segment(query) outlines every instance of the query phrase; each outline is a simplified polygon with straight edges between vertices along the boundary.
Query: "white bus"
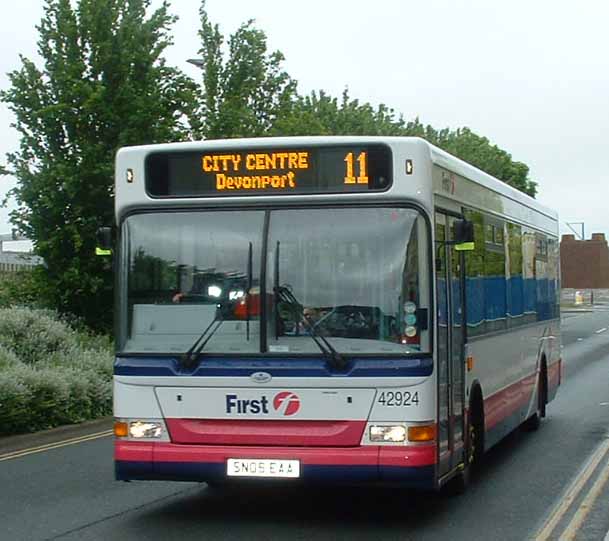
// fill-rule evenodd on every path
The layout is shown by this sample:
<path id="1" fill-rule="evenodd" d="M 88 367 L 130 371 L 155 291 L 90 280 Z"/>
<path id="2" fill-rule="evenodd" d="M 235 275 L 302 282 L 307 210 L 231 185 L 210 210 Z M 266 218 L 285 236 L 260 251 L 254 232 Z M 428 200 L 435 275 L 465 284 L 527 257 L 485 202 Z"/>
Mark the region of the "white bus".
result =
<path id="1" fill-rule="evenodd" d="M 418 138 L 374 137 L 302 137 L 223 140 L 130 147 L 119 150 L 116 160 L 117 351 L 114 372 L 115 457 L 117 480 L 253 481 L 351 483 L 398 483 L 406 487 L 438 489 L 450 481 L 463 489 L 472 466 L 486 450 L 519 425 L 537 428 L 559 385 L 561 375 L 557 215 L 533 199 Z"/>

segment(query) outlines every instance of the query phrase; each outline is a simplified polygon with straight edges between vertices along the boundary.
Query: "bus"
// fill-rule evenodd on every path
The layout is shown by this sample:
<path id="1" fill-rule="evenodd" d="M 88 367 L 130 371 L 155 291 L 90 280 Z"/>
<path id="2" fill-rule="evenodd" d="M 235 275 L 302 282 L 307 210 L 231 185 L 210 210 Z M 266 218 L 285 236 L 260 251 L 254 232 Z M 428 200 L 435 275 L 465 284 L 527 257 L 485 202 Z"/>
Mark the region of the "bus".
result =
<path id="1" fill-rule="evenodd" d="M 561 381 L 558 215 L 528 196 L 416 137 L 340 137 L 235 139 L 125 147 L 116 155 L 114 254 L 117 279 L 116 356 L 114 368 L 114 454 L 116 479 L 205 481 L 211 485 L 234 483 L 379 483 L 430 491 L 449 485 L 462 490 L 481 455 L 517 427 L 537 428 Z"/>

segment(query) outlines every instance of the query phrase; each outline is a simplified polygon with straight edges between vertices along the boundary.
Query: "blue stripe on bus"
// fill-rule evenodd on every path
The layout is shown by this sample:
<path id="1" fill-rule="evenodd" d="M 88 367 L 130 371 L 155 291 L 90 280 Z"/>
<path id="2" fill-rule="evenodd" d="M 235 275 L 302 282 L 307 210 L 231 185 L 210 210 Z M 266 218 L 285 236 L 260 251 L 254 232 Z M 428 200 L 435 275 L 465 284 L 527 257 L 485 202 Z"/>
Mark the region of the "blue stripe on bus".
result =
<path id="1" fill-rule="evenodd" d="M 380 358 L 376 359 L 351 359 L 346 370 L 337 371 L 329 367 L 325 359 L 313 358 L 275 358 L 271 359 L 253 358 L 241 358 L 201 357 L 199 365 L 193 369 L 182 368 L 177 357 L 139 357 L 117 357 L 114 366 L 114 374 L 124 376 L 192 376 L 207 377 L 212 376 L 249 377 L 253 372 L 264 371 L 275 377 L 420 377 L 432 375 L 433 363 L 431 357 L 395 359 Z"/>
<path id="2" fill-rule="evenodd" d="M 328 482 L 333 484 L 365 482 L 373 482 L 398 483 L 412 488 L 429 489 L 434 488 L 434 466 L 410 467 L 394 467 L 371 465 L 306 465 L 302 466 L 301 481 Z M 147 462 L 115 461 L 115 479 L 120 480 L 162 480 L 185 481 L 213 481 L 226 480 L 226 465 L 222 463 L 188 462 Z M 245 479 L 251 482 L 257 480 Z"/>

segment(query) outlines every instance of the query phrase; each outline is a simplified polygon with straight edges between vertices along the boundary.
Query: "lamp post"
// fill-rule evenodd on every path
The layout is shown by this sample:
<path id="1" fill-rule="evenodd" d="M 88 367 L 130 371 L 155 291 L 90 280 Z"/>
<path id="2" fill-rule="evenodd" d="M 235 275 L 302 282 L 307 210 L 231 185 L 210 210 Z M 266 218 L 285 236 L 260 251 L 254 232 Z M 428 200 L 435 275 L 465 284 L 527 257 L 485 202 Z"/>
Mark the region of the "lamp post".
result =
<path id="1" fill-rule="evenodd" d="M 193 58 L 191 59 L 187 59 L 187 62 L 201 69 L 205 68 L 204 67 L 204 61 L 201 59 L 197 58 Z"/>
<path id="2" fill-rule="evenodd" d="M 578 234 L 572 226 L 576 225 L 580 225 L 581 227 L 581 233 L 580 240 L 585 240 L 585 237 L 584 222 L 566 222 L 566 224 L 571 230 L 574 233 L 579 236 Z"/>

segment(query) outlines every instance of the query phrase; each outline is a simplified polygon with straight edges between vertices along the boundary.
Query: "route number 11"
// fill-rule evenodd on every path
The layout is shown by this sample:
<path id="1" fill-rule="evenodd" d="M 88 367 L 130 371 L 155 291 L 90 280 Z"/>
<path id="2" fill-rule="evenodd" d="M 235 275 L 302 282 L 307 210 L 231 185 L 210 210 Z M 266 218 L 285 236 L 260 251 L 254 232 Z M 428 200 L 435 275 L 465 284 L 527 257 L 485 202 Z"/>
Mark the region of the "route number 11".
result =
<path id="1" fill-rule="evenodd" d="M 367 167 L 367 152 L 361 152 L 357 158 L 354 158 L 354 152 L 349 152 L 344 159 L 346 163 L 346 175 L 344 178 L 344 184 L 368 184 Z M 359 167 L 359 174 L 357 177 L 354 175 L 355 161 Z"/>

